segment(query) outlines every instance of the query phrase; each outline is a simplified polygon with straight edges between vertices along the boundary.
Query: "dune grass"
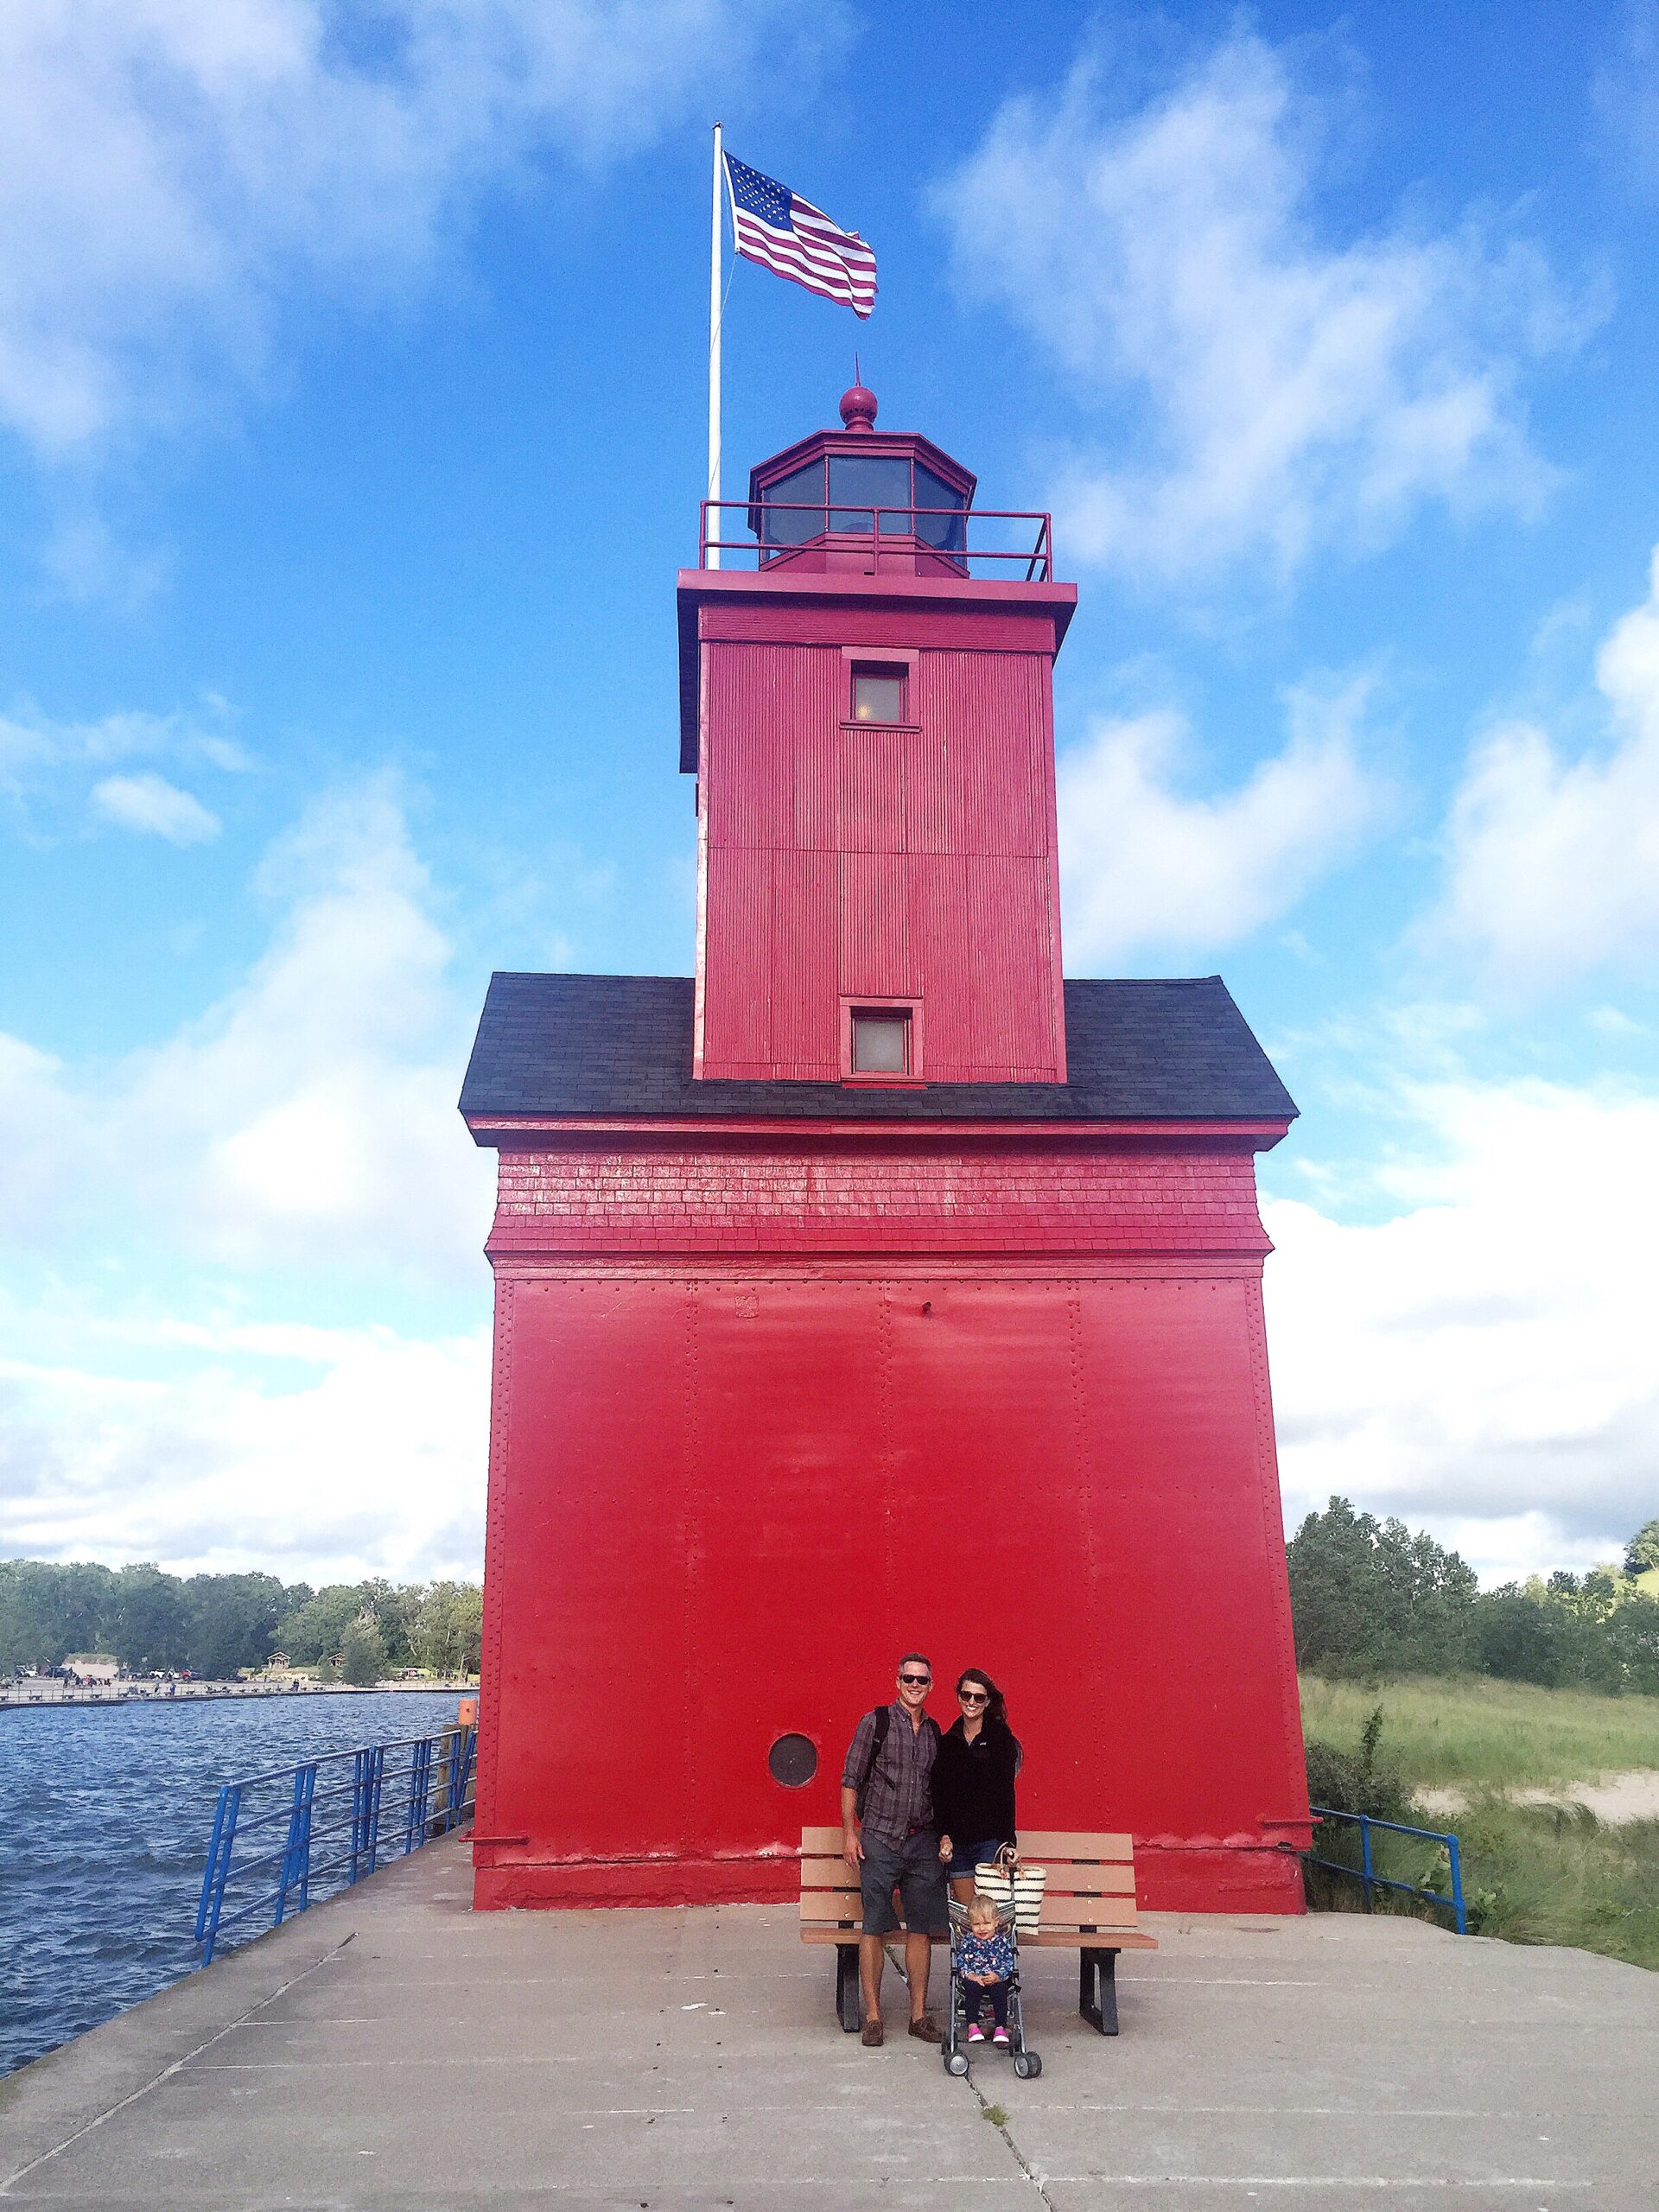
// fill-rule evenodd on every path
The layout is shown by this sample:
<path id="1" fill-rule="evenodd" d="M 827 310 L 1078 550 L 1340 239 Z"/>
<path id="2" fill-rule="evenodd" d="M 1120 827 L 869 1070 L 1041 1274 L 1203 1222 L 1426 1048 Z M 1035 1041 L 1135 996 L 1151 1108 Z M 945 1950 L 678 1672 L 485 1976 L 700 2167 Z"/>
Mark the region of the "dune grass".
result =
<path id="1" fill-rule="evenodd" d="M 1473 1678 L 1414 1678 L 1367 1684 L 1306 1676 L 1302 1682 L 1305 1734 L 1353 1753 L 1369 1715 L 1382 1707 L 1378 1764 L 1392 1766 L 1408 1788 L 1454 1787 L 1467 1796 L 1464 1810 L 1446 1821 L 1459 1834 L 1471 1932 L 1520 1942 L 1570 1945 L 1659 1970 L 1659 1821 L 1605 1827 L 1583 1808 L 1515 1804 L 1507 1791 L 1591 1781 L 1631 1768 L 1659 1769 L 1659 1698 L 1609 1697 Z M 1376 1834 L 1376 1871 L 1445 1891 L 1450 1872 L 1443 1847 L 1421 1839 Z M 1311 1871 L 1309 1902 L 1328 1909 L 1359 1909 L 1359 1884 Z M 1356 1847 L 1353 1832 L 1326 1826 L 1316 1848 L 1347 1861 Z M 1379 1909 L 1418 1912 L 1445 1924 L 1445 1915 L 1379 1892 Z"/>
<path id="2" fill-rule="evenodd" d="M 1659 1698 L 1547 1689 L 1484 1677 L 1409 1678 L 1370 1684 L 1308 1675 L 1301 1678 L 1305 1734 L 1355 1751 L 1366 1719 L 1379 1705 L 1384 1709 L 1382 1754 L 1411 1787 L 1445 1785 L 1492 1790 L 1594 1781 L 1609 1773 L 1641 1768 L 1659 1769 Z"/>

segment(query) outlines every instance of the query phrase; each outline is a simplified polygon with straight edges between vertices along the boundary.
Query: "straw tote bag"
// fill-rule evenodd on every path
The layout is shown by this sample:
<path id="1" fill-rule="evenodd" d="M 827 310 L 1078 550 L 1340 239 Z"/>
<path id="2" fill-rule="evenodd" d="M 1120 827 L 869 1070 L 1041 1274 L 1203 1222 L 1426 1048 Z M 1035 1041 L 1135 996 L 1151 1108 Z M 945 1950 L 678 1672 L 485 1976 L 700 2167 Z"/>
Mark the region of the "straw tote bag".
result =
<path id="1" fill-rule="evenodd" d="M 1004 1845 L 995 1861 L 980 1863 L 974 1871 L 976 1891 L 990 1897 L 1001 1908 L 1012 1906 L 1017 1933 L 1035 1934 L 1039 1930 L 1047 1872 L 1046 1867 L 1020 1862 L 1014 1847 Z"/>

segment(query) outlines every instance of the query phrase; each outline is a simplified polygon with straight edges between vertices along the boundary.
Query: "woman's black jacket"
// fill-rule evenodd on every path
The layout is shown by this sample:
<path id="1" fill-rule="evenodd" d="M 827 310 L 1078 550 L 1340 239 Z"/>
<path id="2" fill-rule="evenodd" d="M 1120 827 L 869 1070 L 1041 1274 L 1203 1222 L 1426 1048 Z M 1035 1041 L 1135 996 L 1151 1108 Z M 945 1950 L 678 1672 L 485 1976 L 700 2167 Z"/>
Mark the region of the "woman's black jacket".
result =
<path id="1" fill-rule="evenodd" d="M 936 1828 L 959 1847 L 970 1848 L 991 1839 L 1016 1843 L 1015 1779 L 1020 1762 L 1020 1746 L 1006 1724 L 986 1720 L 974 1743 L 968 1742 L 959 1717 L 941 1739 L 931 1773 Z"/>

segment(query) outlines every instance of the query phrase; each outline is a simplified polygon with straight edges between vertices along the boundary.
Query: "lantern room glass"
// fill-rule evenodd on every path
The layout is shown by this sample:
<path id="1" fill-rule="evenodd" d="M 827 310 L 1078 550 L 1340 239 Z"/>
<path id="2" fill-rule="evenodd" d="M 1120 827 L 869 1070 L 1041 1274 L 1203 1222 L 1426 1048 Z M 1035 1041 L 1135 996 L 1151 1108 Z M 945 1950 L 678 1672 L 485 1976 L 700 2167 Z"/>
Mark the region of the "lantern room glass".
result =
<path id="1" fill-rule="evenodd" d="M 829 534 L 864 537 L 874 535 L 911 538 L 933 550 L 960 557 L 966 551 L 965 494 L 925 465 L 905 455 L 836 453 L 815 461 L 766 486 L 759 499 L 759 532 L 763 550 L 793 549 Z"/>

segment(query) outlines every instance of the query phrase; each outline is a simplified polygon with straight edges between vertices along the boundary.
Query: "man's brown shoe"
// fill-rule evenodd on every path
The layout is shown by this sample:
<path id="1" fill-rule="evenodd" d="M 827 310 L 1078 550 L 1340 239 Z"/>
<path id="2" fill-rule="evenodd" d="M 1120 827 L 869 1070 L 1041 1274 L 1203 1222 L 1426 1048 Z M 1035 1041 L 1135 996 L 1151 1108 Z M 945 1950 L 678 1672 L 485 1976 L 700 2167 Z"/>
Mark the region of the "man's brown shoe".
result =
<path id="1" fill-rule="evenodd" d="M 866 2048 L 878 2048 L 883 2045 L 885 2039 L 883 2023 L 879 2019 L 866 2020 L 863 2025 L 861 2041 Z"/>
<path id="2" fill-rule="evenodd" d="M 931 2014 L 925 2013 L 911 2020 L 908 2031 L 911 2036 L 929 2044 L 937 2044 L 942 2043 L 942 2030 Z"/>

